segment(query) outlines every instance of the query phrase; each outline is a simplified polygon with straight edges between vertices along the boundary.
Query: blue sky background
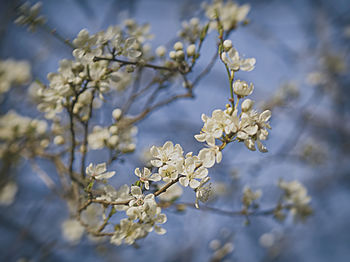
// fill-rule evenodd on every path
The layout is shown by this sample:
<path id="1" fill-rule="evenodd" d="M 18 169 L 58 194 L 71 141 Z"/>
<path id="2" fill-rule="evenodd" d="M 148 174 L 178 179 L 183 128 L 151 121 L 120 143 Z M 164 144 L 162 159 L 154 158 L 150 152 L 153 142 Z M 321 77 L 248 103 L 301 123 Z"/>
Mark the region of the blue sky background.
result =
<path id="1" fill-rule="evenodd" d="M 345 129 L 349 131 L 349 73 L 339 76 L 340 100 L 333 99 L 327 92 L 313 99 L 315 88 L 306 83 L 307 74 L 320 68 L 320 61 L 326 50 L 339 55 L 349 62 L 349 38 L 344 38 L 344 30 L 350 23 L 350 6 L 347 0 L 246 1 L 252 8 L 248 16 L 251 20 L 251 24 L 234 32 L 230 38 L 240 53 L 257 59 L 256 69 L 250 73 L 239 72 L 239 78 L 253 82 L 255 86 L 253 97 L 257 102 L 267 100 L 285 81 L 293 81 L 299 86 L 301 97 L 291 106 L 275 113 L 271 121 L 272 129 L 267 145 L 269 153 L 263 154 L 246 150 L 243 144 L 232 144 L 225 150 L 223 162 L 212 169 L 210 174 L 214 182 L 226 183 L 232 189 L 231 193 L 209 204 L 227 210 L 238 210 L 242 184 L 263 189 L 262 208 L 271 208 L 278 193 L 275 185 L 280 177 L 288 180 L 299 179 L 305 183 L 310 192 L 315 213 L 306 223 L 294 225 L 290 218 L 280 224 L 267 217 L 251 218 L 250 226 L 243 226 L 244 219 L 240 217 L 224 217 L 212 213 L 188 210 L 182 215 L 167 210 L 168 221 L 165 225 L 168 233 L 162 237 L 153 233 L 139 243 L 139 249 L 125 246 L 117 247 L 108 244 L 96 245 L 85 237 L 80 245 L 71 246 L 62 239 L 59 225 L 67 218 L 68 212 L 65 203 L 52 194 L 24 162 L 16 169 L 19 190 L 15 203 L 9 207 L 0 207 L 0 261 L 15 261 L 23 257 L 37 261 L 208 261 L 212 253 L 207 244 L 214 238 L 224 238 L 222 231 L 229 232 L 236 248 L 227 261 L 348 261 L 350 254 L 350 208 L 349 151 L 346 146 L 350 143 L 349 137 L 339 134 L 335 128 L 308 126 L 300 136 L 296 130 L 300 130 L 298 121 L 304 111 L 320 113 L 327 119 L 339 118 Z M 48 24 L 72 40 L 82 28 L 87 28 L 92 34 L 130 17 L 141 23 L 150 22 L 155 38 L 150 42 L 154 48 L 174 38 L 183 20 L 197 15 L 201 1 L 139 0 L 108 0 L 98 1 L 68 0 L 56 1 L 44 0 L 42 13 L 48 18 Z M 152 145 L 160 145 L 169 140 L 180 143 L 186 152 L 191 151 L 197 152 L 201 145 L 192 137 L 202 128 L 201 113 L 208 114 L 216 108 L 223 108 L 229 94 L 224 66 L 218 62 L 211 72 L 195 90 L 196 99 L 178 101 L 154 113 L 138 125 L 137 150 L 135 154 L 125 157 L 125 164 L 116 164 L 110 168 L 119 171 L 114 184 L 119 185 L 135 180 L 132 175 L 134 168 L 141 165 L 139 157 L 143 150 Z M 28 59 L 31 63 L 33 76 L 45 82 L 47 73 L 57 71 L 58 63 L 62 58 L 71 58 L 71 49 L 41 31 L 32 34 L 12 23 L 11 7 L 16 5 L 14 1 L 1 1 L 0 58 Z M 328 153 L 326 162 L 320 166 L 311 166 L 299 161 L 273 159 L 287 140 L 293 145 L 290 152 L 294 152 L 310 137 L 324 145 Z M 37 116 L 34 106 L 23 101 L 25 92 L 14 90 L 1 105 L 1 114 L 12 108 L 25 115 Z M 267 250 L 259 245 L 259 238 L 263 233 L 277 231 L 282 235 L 278 256 L 273 256 L 273 250 Z M 198 69 L 203 68 L 215 51 L 215 37 L 212 33 L 204 46 Z M 104 154 L 91 153 L 89 160 L 96 162 L 104 161 Z M 240 181 L 231 181 L 230 171 L 239 167 Z M 183 201 L 194 201 L 193 193 L 185 190 Z M 96 121 L 107 118 L 102 111 Z M 54 172 L 54 168 L 44 163 L 46 170 Z"/>

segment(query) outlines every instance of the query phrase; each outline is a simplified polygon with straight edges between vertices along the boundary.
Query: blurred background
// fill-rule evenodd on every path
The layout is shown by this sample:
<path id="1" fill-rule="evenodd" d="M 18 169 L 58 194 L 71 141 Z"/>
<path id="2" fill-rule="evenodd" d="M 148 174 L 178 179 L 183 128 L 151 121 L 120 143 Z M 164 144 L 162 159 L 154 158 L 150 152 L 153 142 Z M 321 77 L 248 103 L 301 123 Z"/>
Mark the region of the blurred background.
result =
<path id="1" fill-rule="evenodd" d="M 350 149 L 350 76 L 349 72 L 350 6 L 348 0 L 302 0 L 286 1 L 250 0 L 242 2 L 251 4 L 250 24 L 237 29 L 230 37 L 234 45 L 244 56 L 257 58 L 256 69 L 251 72 L 239 72 L 239 78 L 253 82 L 256 88 L 252 96 L 259 108 L 272 108 L 271 133 L 266 144 L 269 152 L 265 154 L 248 151 L 243 144 L 231 144 L 224 152 L 223 162 L 210 170 L 216 196 L 208 205 L 227 210 L 239 210 L 243 185 L 262 189 L 261 207 L 267 209 L 273 206 L 278 195 L 277 182 L 280 177 L 288 181 L 297 179 L 305 183 L 311 197 L 314 214 L 303 223 L 294 224 L 291 218 L 279 223 L 270 217 L 250 217 L 250 225 L 244 225 L 245 218 L 228 216 L 188 208 L 183 213 L 165 209 L 169 221 L 164 225 L 168 233 L 162 237 L 153 233 L 139 242 L 137 247 L 123 246 L 117 247 L 106 242 L 96 242 L 85 236 L 78 245 L 69 244 L 62 236 L 61 225 L 68 216 L 67 204 L 52 193 L 24 160 L 9 169 L 2 168 L 1 181 L 14 180 L 18 188 L 11 205 L 0 205 L 0 261 L 220 261 L 212 257 L 217 249 L 228 243 L 231 251 L 221 261 L 348 261 L 350 254 Z M 49 26 L 71 40 L 85 27 L 92 33 L 105 29 L 110 25 L 119 24 L 130 17 L 141 23 L 150 23 L 154 38 L 149 41 L 153 49 L 164 44 L 170 49 L 183 21 L 195 16 L 204 17 L 200 10 L 201 0 L 105 0 L 101 1 L 75 0 L 43 0 L 42 13 L 47 17 Z M 198 150 L 202 147 L 193 137 L 202 128 L 201 113 L 210 114 L 213 109 L 225 107 L 229 93 L 224 66 L 218 61 L 212 70 L 195 90 L 195 99 L 178 101 L 155 112 L 138 125 L 137 146 L 135 153 L 124 157 L 123 163 L 119 162 L 108 168 L 118 173 L 114 180 L 116 187 L 135 180 L 132 174 L 135 167 L 142 166 L 143 152 L 152 145 L 161 145 L 168 140 L 181 144 L 185 152 Z M 59 61 L 64 58 L 72 58 L 71 49 L 39 28 L 34 34 L 13 23 L 18 1 L 2 0 L 0 4 L 0 60 L 10 58 L 30 61 L 33 80 L 38 79 L 47 83 L 46 74 L 57 71 Z M 23 115 L 42 118 L 34 105 L 26 100 L 28 85 L 14 88 L 1 98 L 1 115 L 13 109 Z M 198 66 L 199 71 L 205 67 L 215 51 L 215 33 L 205 42 Z M 193 192 L 184 189 L 183 202 L 194 202 Z M 91 153 L 88 161 L 103 162 L 105 155 Z M 55 180 L 54 167 L 43 163 L 51 178 Z M 102 113 L 97 116 L 102 122 L 106 117 Z"/>

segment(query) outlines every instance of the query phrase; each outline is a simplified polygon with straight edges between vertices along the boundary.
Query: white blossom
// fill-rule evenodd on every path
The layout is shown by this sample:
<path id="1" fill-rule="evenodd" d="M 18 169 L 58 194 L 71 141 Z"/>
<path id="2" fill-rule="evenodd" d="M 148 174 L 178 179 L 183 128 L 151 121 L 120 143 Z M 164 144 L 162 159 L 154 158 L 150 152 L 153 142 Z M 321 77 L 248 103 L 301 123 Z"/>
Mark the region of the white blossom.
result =
<path id="1" fill-rule="evenodd" d="M 88 142 L 89 146 L 93 149 L 100 149 L 104 147 L 107 143 L 111 135 L 110 136 L 109 130 L 100 126 L 96 126 L 92 129 L 94 130 L 89 134 L 88 138 Z"/>
<path id="2" fill-rule="evenodd" d="M 183 176 L 179 179 L 180 184 L 185 187 L 189 186 L 194 189 L 198 187 L 200 184 L 199 180 L 207 176 L 208 174 L 208 170 L 204 167 L 203 166 L 197 167 L 196 165 L 196 161 L 195 157 L 189 157 L 185 159 L 184 167 L 184 171 L 182 173 Z"/>
<path id="3" fill-rule="evenodd" d="M 275 236 L 271 233 L 265 233 L 261 235 L 259 239 L 259 243 L 262 247 L 266 248 L 270 248 L 274 245 L 275 241 Z"/>
<path id="4" fill-rule="evenodd" d="M 176 59 L 176 52 L 174 51 L 170 51 L 169 53 L 169 57 L 174 60 Z"/>
<path id="5" fill-rule="evenodd" d="M 178 178 L 179 173 L 183 171 L 183 165 L 182 161 L 175 165 L 171 164 L 165 165 L 159 168 L 158 172 L 164 182 L 168 183 Z"/>
<path id="6" fill-rule="evenodd" d="M 259 114 L 259 113 L 253 110 L 242 113 L 240 125 L 240 130 L 237 134 L 237 137 L 242 140 L 243 140 L 248 149 L 255 151 L 255 141 L 257 145 L 260 152 L 267 152 L 267 148 L 263 145 L 261 141 L 266 140 L 268 135 L 268 130 L 266 129 L 271 129 L 268 121 L 271 116 L 271 111 L 267 110 Z"/>
<path id="7" fill-rule="evenodd" d="M 18 188 L 17 184 L 13 182 L 8 182 L 1 188 L 0 189 L 0 205 L 4 205 L 6 206 L 10 205 L 14 202 L 16 194 L 17 194 Z"/>
<path id="8" fill-rule="evenodd" d="M 253 70 L 255 66 L 256 60 L 255 58 L 250 58 L 242 59 L 239 55 L 238 51 L 233 47 L 228 51 L 222 52 L 221 57 L 224 63 L 228 66 L 231 71 L 236 71 L 240 70 L 245 71 L 251 71 Z"/>
<path id="9" fill-rule="evenodd" d="M 192 44 L 196 42 L 201 36 L 201 34 L 203 26 L 199 24 L 201 23 L 200 22 L 198 18 L 195 17 L 187 21 L 182 22 L 182 27 L 180 31 L 178 32 L 178 36 L 182 38 Z"/>
<path id="10" fill-rule="evenodd" d="M 229 50 L 233 47 L 232 41 L 227 39 L 227 40 L 224 41 L 223 44 L 224 49 L 228 51 Z"/>
<path id="11" fill-rule="evenodd" d="M 36 30 L 36 27 L 45 24 L 46 20 L 45 16 L 39 15 L 39 14 L 41 10 L 42 3 L 38 2 L 31 6 L 29 2 L 25 2 L 24 4 L 19 7 L 19 11 L 20 15 L 15 21 L 16 24 L 23 25 L 28 25 L 29 29 L 29 30 L 34 31 Z"/>
<path id="12" fill-rule="evenodd" d="M 100 196 L 95 199 L 99 200 L 105 200 L 110 202 L 113 201 L 122 203 L 123 202 L 127 202 L 131 200 L 133 198 L 130 194 L 130 187 L 126 184 L 122 186 L 117 190 L 112 186 L 111 185 L 107 185 L 103 187 L 103 191 L 104 191 Z M 128 209 L 128 206 L 124 205 L 125 204 L 122 204 L 118 205 L 114 205 L 115 210 L 124 211 Z"/>
<path id="13" fill-rule="evenodd" d="M 232 1 L 227 1 L 226 3 L 222 0 L 214 0 L 212 4 L 204 4 L 203 6 L 206 11 L 206 15 L 210 20 L 211 18 L 210 29 L 217 29 L 216 14 L 219 17 L 222 24 L 224 30 L 227 31 L 234 29 L 237 25 L 239 23 L 245 20 L 247 15 L 250 10 L 250 5 L 247 4 L 239 6 L 238 4 Z"/>
<path id="14" fill-rule="evenodd" d="M 140 25 L 133 19 L 127 19 L 123 21 L 126 27 L 126 33 L 131 36 L 135 38 L 136 38 L 139 43 L 144 43 L 146 40 L 154 38 L 153 37 L 153 35 L 149 33 L 150 31 L 150 25 L 147 23 Z"/>
<path id="15" fill-rule="evenodd" d="M 112 115 L 114 120 L 119 120 L 122 114 L 122 110 L 119 108 L 117 108 L 113 110 Z"/>
<path id="16" fill-rule="evenodd" d="M 144 168 L 142 173 L 139 168 L 136 168 L 135 171 L 135 175 L 139 177 L 141 182 L 144 183 L 146 189 L 149 190 L 149 181 L 159 181 L 161 180 L 161 176 L 160 175 L 156 173 L 157 174 L 152 174 L 150 170 L 148 168 Z"/>
<path id="17" fill-rule="evenodd" d="M 95 166 L 91 163 L 90 164 L 86 169 L 86 174 L 97 180 L 108 179 L 115 175 L 115 173 L 114 171 L 110 172 L 106 172 L 107 168 L 106 167 L 106 163 L 102 163 Z"/>
<path id="18" fill-rule="evenodd" d="M 172 142 L 171 141 L 167 141 L 162 147 L 158 147 L 154 146 L 151 147 L 150 151 L 154 160 L 151 160 L 151 164 L 156 167 L 160 167 L 164 165 L 176 165 L 183 162 L 183 151 L 182 147 L 178 144 L 174 146 Z"/>
<path id="19" fill-rule="evenodd" d="M 220 163 L 222 159 L 222 154 L 218 146 L 211 146 L 213 147 L 205 148 L 201 149 L 198 155 L 199 158 L 202 162 L 204 167 L 208 168 L 212 167 L 215 163 Z"/>
<path id="20" fill-rule="evenodd" d="M 199 186 L 195 189 L 196 193 L 195 207 L 198 208 L 199 208 L 199 201 L 203 202 L 207 202 L 210 197 L 211 197 L 213 193 L 212 191 L 211 184 L 206 185 L 206 183 L 211 179 L 208 177 L 204 177 L 200 182 Z"/>
<path id="21" fill-rule="evenodd" d="M 154 196 L 153 194 L 149 194 L 145 196 L 142 192 L 141 188 L 137 186 L 132 186 L 130 191 L 133 198 L 130 200 L 129 204 L 130 208 L 127 209 L 126 214 L 132 219 L 136 219 L 141 217 L 146 208 L 156 208 L 157 205 L 155 201 Z"/>
<path id="22" fill-rule="evenodd" d="M 252 150 L 256 150 L 255 143 L 256 143 L 260 152 L 267 152 L 267 148 L 263 145 L 261 141 L 266 140 L 268 135 L 267 129 L 271 128 L 268 121 L 271 116 L 271 111 L 266 110 L 260 114 L 254 110 L 252 110 L 253 102 L 247 99 L 242 103 L 242 111 L 239 115 L 237 109 L 233 111 L 231 107 L 228 107 L 225 111 L 218 109 L 214 110 L 211 118 L 203 114 L 202 117 L 204 124 L 200 134 L 194 136 L 198 142 L 206 142 L 211 149 L 206 149 L 201 153 L 201 157 L 209 167 L 214 164 L 215 156 L 218 163 L 221 159 L 221 153 L 218 152 L 218 148 L 215 144 L 216 139 L 228 136 L 232 138 L 235 136 L 240 141 L 244 142 L 248 149 Z"/>
<path id="23" fill-rule="evenodd" d="M 205 141 L 210 146 L 215 146 L 215 139 L 220 138 L 223 134 L 224 131 L 227 134 L 231 133 L 236 131 L 236 128 L 230 116 L 223 111 L 219 109 L 215 109 L 217 110 L 213 110 L 212 117 L 205 116 L 207 115 L 202 114 L 202 120 L 204 123 L 204 125 L 202 129 L 200 134 L 196 135 L 195 136 L 196 140 L 200 142 L 204 142 Z"/>
<path id="24" fill-rule="evenodd" d="M 60 136 L 55 136 L 53 142 L 55 143 L 53 144 L 60 145 L 64 144 L 65 141 L 63 136 L 59 135 Z"/>
<path id="25" fill-rule="evenodd" d="M 84 227 L 75 219 L 68 219 L 63 222 L 61 226 L 63 237 L 64 235 L 64 238 L 73 244 L 78 244 L 84 232 Z"/>
<path id="26" fill-rule="evenodd" d="M 241 106 L 242 112 L 246 112 L 251 110 L 254 104 L 254 102 L 250 99 L 246 99 L 242 102 Z"/>
<path id="27" fill-rule="evenodd" d="M 241 97 L 244 97 L 249 95 L 253 93 L 254 87 L 252 83 L 249 86 L 248 83 L 246 81 L 236 80 L 233 84 L 233 89 L 235 94 Z"/>
<path id="28" fill-rule="evenodd" d="M 159 46 L 155 51 L 157 56 L 162 57 L 164 57 L 166 53 L 166 51 L 167 51 L 165 46 Z"/>
<path id="29" fill-rule="evenodd" d="M 174 46 L 173 45 L 175 51 L 179 51 L 183 50 L 183 46 L 182 42 L 179 42 L 179 41 L 175 43 Z"/>
<path id="30" fill-rule="evenodd" d="M 0 140 L 10 141 L 18 138 L 31 137 L 39 137 L 44 135 L 46 131 L 47 127 L 46 121 L 34 119 L 27 117 L 22 116 L 13 111 L 9 111 L 4 115 L 0 117 Z"/>
<path id="31" fill-rule="evenodd" d="M 128 126 L 120 128 L 118 123 L 114 124 L 109 127 L 102 127 L 98 125 L 94 127 L 92 132 L 88 136 L 88 143 L 90 148 L 95 149 L 101 149 L 105 147 L 108 147 L 112 149 L 119 150 L 124 153 L 131 152 L 135 149 L 135 140 L 134 136 L 136 135 L 137 131 L 137 127 L 133 126 Z"/>
<path id="32" fill-rule="evenodd" d="M 260 190 L 252 191 L 252 189 L 250 187 L 246 186 L 243 190 L 243 197 L 242 199 L 243 205 L 247 208 L 252 205 L 252 203 L 262 197 L 262 191 Z"/>
<path id="33" fill-rule="evenodd" d="M 192 44 L 188 46 L 186 50 L 187 55 L 190 57 L 194 56 L 196 52 L 196 46 L 193 44 Z"/>
<path id="34" fill-rule="evenodd" d="M 129 245 L 133 244 L 137 238 L 144 235 L 142 231 L 142 225 L 134 222 L 128 219 L 124 219 L 120 220 L 120 223 L 111 239 L 111 243 L 117 245 L 121 245 L 123 242 Z"/>
<path id="35" fill-rule="evenodd" d="M 27 61 L 23 61 L 21 60 L 17 61 L 12 59 L 8 59 L 4 60 L 0 60 L 0 95 L 9 91 L 12 86 L 17 85 L 22 85 L 28 83 L 31 77 L 30 66 L 30 65 Z"/>
<path id="36" fill-rule="evenodd" d="M 312 209 L 308 206 L 310 202 L 312 197 L 308 196 L 307 190 L 300 182 L 295 180 L 290 182 L 287 182 L 281 179 L 278 184 L 279 187 L 283 190 L 284 190 L 284 199 L 288 205 L 292 205 L 289 208 L 292 215 L 296 218 L 300 217 L 302 218 L 310 214 Z"/>

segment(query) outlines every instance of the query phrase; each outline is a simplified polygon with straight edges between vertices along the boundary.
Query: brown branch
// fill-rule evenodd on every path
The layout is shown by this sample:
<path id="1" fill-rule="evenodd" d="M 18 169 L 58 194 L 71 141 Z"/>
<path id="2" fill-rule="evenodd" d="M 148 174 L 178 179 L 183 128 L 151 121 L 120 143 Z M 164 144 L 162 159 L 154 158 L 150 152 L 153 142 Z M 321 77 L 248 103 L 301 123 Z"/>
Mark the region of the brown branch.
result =
<path id="1" fill-rule="evenodd" d="M 180 175 L 178 178 L 172 181 L 165 185 L 153 194 L 156 196 L 157 196 L 165 192 L 166 190 L 179 181 L 180 177 Z"/>
<path id="2" fill-rule="evenodd" d="M 94 62 L 99 61 L 113 61 L 121 63 L 121 66 L 126 65 L 135 65 L 137 66 L 151 68 L 157 70 L 164 70 L 168 71 L 177 72 L 178 70 L 177 68 L 173 68 L 151 64 L 147 63 L 145 64 L 135 61 L 128 61 L 115 58 L 99 57 L 95 56 L 93 60 Z"/>
<path id="3" fill-rule="evenodd" d="M 129 99 L 131 101 L 127 101 L 126 105 L 124 107 L 125 109 L 121 111 L 125 112 L 126 111 L 131 107 L 127 104 L 132 103 L 133 103 L 134 100 L 141 95 L 156 83 L 156 78 L 153 78 L 151 82 L 145 87 L 138 92 L 134 93 Z"/>
<path id="4" fill-rule="evenodd" d="M 109 221 L 109 219 L 113 216 L 114 212 L 114 209 L 112 207 L 108 215 L 104 220 L 103 224 L 98 228 L 97 232 L 102 232 L 107 225 Z"/>
<path id="5" fill-rule="evenodd" d="M 74 49 L 76 48 L 74 44 L 68 39 L 64 37 L 60 34 L 58 33 L 56 29 L 51 29 L 47 24 L 43 24 L 39 26 L 44 30 L 44 31 L 53 36 L 58 40 L 65 44 L 71 48 Z"/>
<path id="6" fill-rule="evenodd" d="M 103 200 L 91 199 L 90 201 L 94 203 L 98 203 L 106 205 L 128 205 L 131 200 L 131 199 L 126 200 L 122 201 L 111 201 Z"/>

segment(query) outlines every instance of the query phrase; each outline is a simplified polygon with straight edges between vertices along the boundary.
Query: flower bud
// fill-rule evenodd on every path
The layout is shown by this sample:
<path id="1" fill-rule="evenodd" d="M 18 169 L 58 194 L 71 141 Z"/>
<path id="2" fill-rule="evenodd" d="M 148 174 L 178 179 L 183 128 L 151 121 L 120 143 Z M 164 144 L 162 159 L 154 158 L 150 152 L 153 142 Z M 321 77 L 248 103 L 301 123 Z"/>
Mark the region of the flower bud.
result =
<path id="1" fill-rule="evenodd" d="M 183 50 L 183 45 L 180 41 L 178 42 L 177 42 L 174 44 L 174 48 L 176 51 Z"/>
<path id="2" fill-rule="evenodd" d="M 131 73 L 134 72 L 134 68 L 135 69 L 133 65 L 127 65 L 126 67 L 126 71 L 127 73 Z"/>
<path id="3" fill-rule="evenodd" d="M 84 79 L 86 76 L 87 75 L 83 72 L 81 72 L 77 75 L 81 78 Z"/>
<path id="4" fill-rule="evenodd" d="M 252 107 L 254 103 L 251 99 L 246 99 L 242 102 L 241 107 L 243 112 L 245 112 L 249 111 Z"/>
<path id="5" fill-rule="evenodd" d="M 174 60 L 176 57 L 176 52 L 175 51 L 171 51 L 170 53 L 169 51 L 169 57 Z"/>
<path id="6" fill-rule="evenodd" d="M 135 144 L 131 144 L 127 145 L 124 149 L 123 147 L 121 151 L 124 153 L 130 153 L 134 151 L 136 147 L 136 145 Z"/>
<path id="7" fill-rule="evenodd" d="M 112 115 L 113 119 L 115 120 L 119 120 L 122 114 L 122 110 L 118 108 L 117 108 L 113 110 Z"/>
<path id="8" fill-rule="evenodd" d="M 176 206 L 176 210 L 180 212 L 186 211 L 187 208 L 186 205 L 182 204 L 177 204 Z"/>
<path id="9" fill-rule="evenodd" d="M 77 103 L 74 105 L 73 112 L 74 114 L 78 114 L 79 110 L 81 109 L 82 105 L 81 103 Z"/>
<path id="10" fill-rule="evenodd" d="M 199 25 L 199 19 L 196 17 L 193 18 L 189 21 L 192 26 L 196 26 Z"/>
<path id="11" fill-rule="evenodd" d="M 213 240 L 209 243 L 209 247 L 213 250 L 216 250 L 220 248 L 221 244 L 219 240 L 215 239 Z"/>
<path id="12" fill-rule="evenodd" d="M 232 47 L 232 41 L 230 40 L 226 40 L 223 42 L 223 46 L 226 51 L 230 50 Z"/>
<path id="13" fill-rule="evenodd" d="M 40 146 L 44 148 L 48 147 L 50 142 L 49 141 L 48 139 L 45 139 L 40 142 Z"/>
<path id="14" fill-rule="evenodd" d="M 109 127 L 109 132 L 112 134 L 116 134 L 118 131 L 118 127 L 114 125 L 113 125 Z"/>
<path id="15" fill-rule="evenodd" d="M 188 46 L 187 49 L 187 55 L 190 57 L 195 55 L 196 51 L 196 46 L 193 44 L 192 44 Z"/>
<path id="16" fill-rule="evenodd" d="M 166 50 L 166 48 L 162 45 L 158 47 L 157 48 L 155 51 L 157 56 L 161 57 L 165 56 Z"/>
<path id="17" fill-rule="evenodd" d="M 184 52 L 181 50 L 177 51 L 176 52 L 176 59 L 181 60 L 185 59 L 184 58 Z"/>
<path id="18" fill-rule="evenodd" d="M 111 136 L 109 140 L 109 144 L 112 146 L 116 146 L 119 141 L 119 137 L 116 135 L 112 135 L 114 136 Z"/>
<path id="19" fill-rule="evenodd" d="M 58 135 L 60 136 L 55 136 L 54 141 L 53 140 L 54 144 L 59 145 L 65 144 L 63 143 L 65 142 L 63 136 Z"/>

